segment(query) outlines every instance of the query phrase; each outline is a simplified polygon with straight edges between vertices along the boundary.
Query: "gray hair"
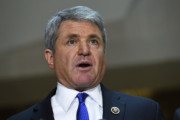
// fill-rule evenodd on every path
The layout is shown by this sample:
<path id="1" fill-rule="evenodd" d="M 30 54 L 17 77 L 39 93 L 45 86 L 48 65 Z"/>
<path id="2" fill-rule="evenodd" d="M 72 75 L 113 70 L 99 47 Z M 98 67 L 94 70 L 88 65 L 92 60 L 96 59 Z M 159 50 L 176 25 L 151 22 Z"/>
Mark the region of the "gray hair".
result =
<path id="1" fill-rule="evenodd" d="M 46 27 L 45 34 L 45 48 L 53 51 L 54 54 L 55 52 L 55 47 L 56 41 L 58 37 L 58 32 L 60 25 L 63 21 L 70 20 L 77 20 L 90 22 L 94 24 L 99 28 L 102 33 L 103 40 L 104 44 L 104 50 L 105 52 L 107 38 L 106 31 L 104 25 L 103 20 L 99 13 L 87 7 L 83 6 L 76 6 L 74 7 L 65 9 L 61 11 L 60 11 L 56 14 L 52 18 L 48 23 Z"/>

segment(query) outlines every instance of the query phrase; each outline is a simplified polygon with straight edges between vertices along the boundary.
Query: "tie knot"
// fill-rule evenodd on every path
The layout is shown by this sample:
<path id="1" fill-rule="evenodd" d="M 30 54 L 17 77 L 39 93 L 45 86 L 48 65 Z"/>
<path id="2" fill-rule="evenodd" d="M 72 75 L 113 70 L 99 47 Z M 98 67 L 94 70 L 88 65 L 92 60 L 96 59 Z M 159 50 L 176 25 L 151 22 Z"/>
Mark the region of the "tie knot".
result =
<path id="1" fill-rule="evenodd" d="M 77 96 L 79 100 L 80 103 L 85 102 L 86 97 L 87 99 L 88 94 L 84 93 L 79 93 Z"/>

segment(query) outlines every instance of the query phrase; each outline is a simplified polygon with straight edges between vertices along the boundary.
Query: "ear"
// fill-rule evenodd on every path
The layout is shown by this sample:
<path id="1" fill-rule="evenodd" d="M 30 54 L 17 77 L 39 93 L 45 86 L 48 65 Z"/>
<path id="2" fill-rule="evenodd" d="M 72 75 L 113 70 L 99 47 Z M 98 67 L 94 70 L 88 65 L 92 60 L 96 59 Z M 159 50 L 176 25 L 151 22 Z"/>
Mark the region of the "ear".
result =
<path id="1" fill-rule="evenodd" d="M 54 59 L 52 50 L 48 49 L 45 49 L 45 57 L 49 67 L 52 69 L 54 69 Z"/>

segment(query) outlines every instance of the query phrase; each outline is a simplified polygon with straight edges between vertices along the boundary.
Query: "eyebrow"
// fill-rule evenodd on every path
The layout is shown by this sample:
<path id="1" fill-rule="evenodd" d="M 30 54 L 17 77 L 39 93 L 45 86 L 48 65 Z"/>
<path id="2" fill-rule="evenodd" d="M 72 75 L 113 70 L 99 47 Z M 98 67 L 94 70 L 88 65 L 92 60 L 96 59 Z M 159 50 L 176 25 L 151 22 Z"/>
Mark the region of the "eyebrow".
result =
<path id="1" fill-rule="evenodd" d="M 88 37 L 90 38 L 96 38 L 100 40 L 102 39 L 97 35 L 93 34 Z"/>
<path id="2" fill-rule="evenodd" d="M 66 37 L 69 39 L 73 39 L 81 37 L 80 36 L 76 34 L 71 34 Z M 90 39 L 95 38 L 96 38 L 100 40 L 101 40 L 101 37 L 97 36 L 99 35 L 93 34 L 91 35 L 89 35 L 88 38 L 92 38 Z"/>
<path id="3" fill-rule="evenodd" d="M 71 34 L 66 37 L 72 39 L 74 38 L 76 38 L 80 37 L 76 34 Z"/>

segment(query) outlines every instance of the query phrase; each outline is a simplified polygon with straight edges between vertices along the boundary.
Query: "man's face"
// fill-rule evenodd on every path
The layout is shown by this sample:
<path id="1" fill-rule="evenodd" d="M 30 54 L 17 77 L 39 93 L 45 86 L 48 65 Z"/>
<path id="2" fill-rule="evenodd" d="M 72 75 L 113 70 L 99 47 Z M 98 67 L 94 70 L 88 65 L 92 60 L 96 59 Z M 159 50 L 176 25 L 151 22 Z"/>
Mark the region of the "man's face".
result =
<path id="1" fill-rule="evenodd" d="M 54 69 L 59 82 L 69 88 L 75 89 L 79 91 L 82 91 L 91 88 L 95 87 L 96 85 L 100 83 L 104 75 L 106 67 L 106 65 L 104 53 L 104 45 L 101 31 L 99 29 L 96 25 L 89 22 L 83 21 L 78 21 L 69 20 L 62 22 L 59 29 L 59 35 L 56 42 L 55 49 L 55 54 L 53 54 L 51 50 L 47 49 L 46 48 L 45 55 L 47 60 L 50 67 L 50 68 Z"/>

